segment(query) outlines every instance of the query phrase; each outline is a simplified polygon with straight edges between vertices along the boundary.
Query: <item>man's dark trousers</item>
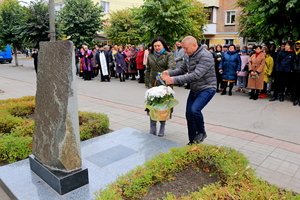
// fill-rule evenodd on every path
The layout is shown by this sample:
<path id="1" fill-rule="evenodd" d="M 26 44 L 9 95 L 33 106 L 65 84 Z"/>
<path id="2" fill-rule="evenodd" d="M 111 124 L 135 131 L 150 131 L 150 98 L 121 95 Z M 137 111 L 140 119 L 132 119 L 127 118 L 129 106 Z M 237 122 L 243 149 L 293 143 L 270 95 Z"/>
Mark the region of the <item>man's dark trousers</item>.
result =
<path id="1" fill-rule="evenodd" d="M 204 119 L 201 111 L 208 103 L 213 97 L 215 94 L 216 90 L 213 88 L 210 89 L 208 89 L 195 93 L 191 91 L 190 92 L 187 100 L 186 111 L 186 116 L 188 128 L 188 129 L 189 140 L 192 144 L 197 134 L 205 134 L 205 132 Z"/>

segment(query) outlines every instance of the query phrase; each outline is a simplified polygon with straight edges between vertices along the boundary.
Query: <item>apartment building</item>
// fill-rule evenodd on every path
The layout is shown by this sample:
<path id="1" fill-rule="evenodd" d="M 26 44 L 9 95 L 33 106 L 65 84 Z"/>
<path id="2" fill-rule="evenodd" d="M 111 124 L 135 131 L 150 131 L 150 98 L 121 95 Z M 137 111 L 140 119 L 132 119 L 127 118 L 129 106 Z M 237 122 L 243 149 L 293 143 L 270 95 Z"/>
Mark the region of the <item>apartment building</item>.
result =
<path id="1" fill-rule="evenodd" d="M 205 28 L 204 33 L 205 40 L 204 41 L 208 46 L 219 44 L 232 44 L 232 43 L 241 45 L 244 39 L 239 36 L 238 27 L 238 17 L 241 9 L 236 6 L 237 0 L 198 0 L 205 5 L 205 9 L 208 15 L 208 23 Z"/>
<path id="2" fill-rule="evenodd" d="M 101 1 L 94 0 L 95 4 L 97 2 L 99 2 L 101 6 L 102 4 L 103 9 L 105 14 L 108 14 L 115 11 L 127 8 L 136 7 L 138 7 L 142 5 L 143 4 L 143 0 L 99 0 Z"/>
<path id="3" fill-rule="evenodd" d="M 105 13 L 105 17 L 108 17 L 108 14 L 115 11 L 127 8 L 134 7 L 138 7 L 142 5 L 143 4 L 143 0 L 93 0 L 95 4 L 98 3 L 101 5 L 102 5 L 104 13 Z M 63 0 L 55 0 L 55 10 L 58 11 L 64 6 Z"/>

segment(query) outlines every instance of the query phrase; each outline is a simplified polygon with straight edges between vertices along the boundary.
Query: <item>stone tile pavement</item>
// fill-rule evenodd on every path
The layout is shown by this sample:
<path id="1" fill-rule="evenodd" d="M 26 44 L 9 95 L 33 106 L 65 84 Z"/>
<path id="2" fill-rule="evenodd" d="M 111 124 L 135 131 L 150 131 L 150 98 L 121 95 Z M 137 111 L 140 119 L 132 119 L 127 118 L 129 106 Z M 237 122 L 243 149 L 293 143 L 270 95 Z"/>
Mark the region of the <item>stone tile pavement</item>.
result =
<path id="1" fill-rule="evenodd" d="M 249 160 L 251 165 L 256 171 L 257 175 L 271 183 L 292 190 L 296 192 L 300 192 L 300 146 L 292 143 L 261 135 L 254 133 L 211 124 L 206 124 L 208 136 L 204 143 L 214 145 L 231 147 L 243 153 Z M 149 118 L 142 108 L 112 102 L 95 98 L 91 98 L 87 96 L 79 95 L 79 106 L 86 111 L 101 112 L 105 113 L 109 116 L 111 129 L 116 130 L 126 127 L 131 127 L 146 132 L 149 130 Z M 165 138 L 176 142 L 184 146 L 188 141 L 187 134 L 186 122 L 184 118 L 179 116 L 173 115 L 173 118 L 167 121 Z M 89 102 L 87 106 L 82 106 L 87 102 Z"/>
<path id="2" fill-rule="evenodd" d="M 246 127 L 245 123 L 235 128 L 228 127 L 235 124 L 240 118 L 241 114 L 233 110 L 232 117 L 237 116 L 230 124 L 229 119 L 223 126 L 213 123 L 207 123 L 206 127 L 208 135 L 204 143 L 235 148 L 246 155 L 250 161 L 250 165 L 255 169 L 258 175 L 269 182 L 296 192 L 300 192 L 300 149 L 298 133 L 300 132 L 299 124 L 297 124 L 293 121 L 299 112 L 292 111 L 293 108 L 284 104 L 268 104 L 264 102 L 260 104 L 266 104 L 264 109 L 274 109 L 275 113 L 269 112 L 273 114 L 273 118 L 266 122 L 265 126 L 270 127 L 266 135 L 259 134 L 249 131 L 239 130 L 239 128 Z M 110 128 L 113 130 L 118 130 L 125 127 L 131 127 L 146 133 L 149 131 L 149 118 L 144 111 L 143 105 L 135 102 L 143 102 L 139 100 L 135 100 L 124 91 L 120 91 L 119 84 L 109 83 L 111 86 L 103 86 L 97 81 L 92 81 L 88 83 L 83 81 L 78 84 L 79 88 L 78 96 L 79 102 L 79 109 L 83 111 L 101 112 L 107 114 L 110 119 Z M 23 68 L 19 69 L 12 67 L 1 66 L 0 75 L 0 89 L 5 92 L 0 94 L 0 99 L 12 98 L 35 94 L 35 74 L 32 66 L 26 67 L 26 63 Z M 172 119 L 167 121 L 165 138 L 176 142 L 181 145 L 185 145 L 188 142 L 186 122 L 184 118 L 184 106 L 178 106 Z M 272 130 L 281 128 L 280 124 L 271 128 L 269 125 L 275 118 L 274 126 L 279 120 L 275 117 L 283 115 L 290 124 L 277 131 L 280 135 L 283 131 L 288 136 L 286 140 L 276 139 L 281 138 L 278 134 L 272 138 Z M 214 119 L 220 117 L 215 110 L 222 110 L 222 104 L 227 105 L 231 108 L 234 104 L 229 98 L 222 98 L 222 103 L 217 105 L 217 100 L 210 109 L 210 112 L 205 113 L 206 117 Z M 125 83 L 131 91 L 131 95 L 137 96 L 144 90 L 137 88 L 135 83 L 129 81 Z M 113 97 L 109 100 L 103 96 L 107 87 L 115 93 L 110 92 Z M 244 101 L 237 96 L 231 98 L 236 98 L 239 111 L 244 105 Z M 254 106 L 248 112 L 260 114 L 253 109 L 259 105 L 250 102 L 249 107 Z M 187 98 L 184 90 L 181 101 L 182 102 Z M 103 87 L 95 92 L 93 88 Z M 241 122 L 246 123 L 251 116 Z M 125 99 L 120 102 L 120 96 Z M 212 107 L 218 105 L 217 109 Z M 286 129 L 290 127 L 294 129 Z"/>

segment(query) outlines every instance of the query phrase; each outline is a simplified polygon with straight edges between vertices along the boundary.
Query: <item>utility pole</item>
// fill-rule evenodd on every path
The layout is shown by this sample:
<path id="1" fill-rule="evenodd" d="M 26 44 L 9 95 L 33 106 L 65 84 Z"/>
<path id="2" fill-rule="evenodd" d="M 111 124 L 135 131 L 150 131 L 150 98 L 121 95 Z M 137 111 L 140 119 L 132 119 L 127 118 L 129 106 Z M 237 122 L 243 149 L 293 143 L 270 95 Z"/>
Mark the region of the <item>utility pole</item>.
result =
<path id="1" fill-rule="evenodd" d="M 54 4 L 54 0 L 49 0 L 49 18 L 50 32 L 49 30 L 50 36 L 50 41 L 52 42 L 56 41 L 55 23 L 55 17 Z"/>

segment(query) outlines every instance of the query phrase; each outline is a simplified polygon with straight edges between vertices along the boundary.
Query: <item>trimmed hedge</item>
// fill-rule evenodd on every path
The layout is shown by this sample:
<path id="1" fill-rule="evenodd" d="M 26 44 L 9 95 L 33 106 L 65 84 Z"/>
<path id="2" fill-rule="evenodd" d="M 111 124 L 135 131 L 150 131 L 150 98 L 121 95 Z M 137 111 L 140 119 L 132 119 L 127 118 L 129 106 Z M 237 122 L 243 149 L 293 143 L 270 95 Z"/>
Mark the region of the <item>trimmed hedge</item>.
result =
<path id="1" fill-rule="evenodd" d="M 117 181 L 108 186 L 105 190 L 99 191 L 96 195 L 96 200 L 135 200 L 140 199 L 146 195 L 151 187 L 158 183 L 167 181 L 173 178 L 175 173 L 181 171 L 191 164 L 197 164 L 202 170 L 210 173 L 214 173 L 218 176 L 220 181 L 216 183 L 208 185 L 197 191 L 184 196 L 180 197 L 181 200 L 201 200 L 224 199 L 228 200 L 243 199 L 271 199 L 275 200 L 292 199 L 300 199 L 300 196 L 290 192 L 269 184 L 261 179 L 256 177 L 254 172 L 249 166 L 248 160 L 240 153 L 230 148 L 207 145 L 194 145 L 180 148 L 176 148 L 165 154 L 161 154 L 125 175 L 120 177 Z M 176 198 L 172 193 L 167 193 L 164 200 L 175 200 Z"/>
<path id="2" fill-rule="evenodd" d="M 31 154 L 32 138 L 34 131 L 34 120 L 33 120 L 35 105 L 35 101 L 34 97 L 30 96 L 14 99 L 0 100 L 0 163 L 13 162 L 23 159 L 27 157 Z M 79 112 L 80 134 L 80 139 L 83 140 L 89 139 L 109 132 L 109 121 L 108 117 L 104 114 L 93 113 L 87 112 Z"/>

